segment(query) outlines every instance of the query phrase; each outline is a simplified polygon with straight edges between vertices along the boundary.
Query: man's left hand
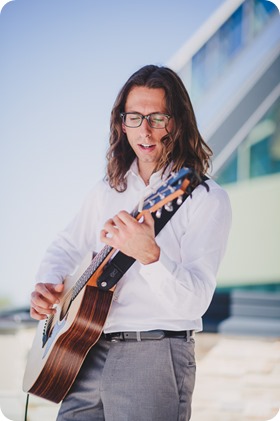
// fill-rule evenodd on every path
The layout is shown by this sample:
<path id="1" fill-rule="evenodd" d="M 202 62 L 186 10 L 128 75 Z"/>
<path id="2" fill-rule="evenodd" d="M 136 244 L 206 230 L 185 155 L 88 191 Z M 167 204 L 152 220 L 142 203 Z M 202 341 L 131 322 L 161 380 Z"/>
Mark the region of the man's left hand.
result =
<path id="1" fill-rule="evenodd" d="M 160 249 L 155 240 L 154 221 L 152 216 L 149 211 L 145 211 L 139 221 L 134 218 L 126 211 L 120 211 L 117 215 L 110 219 L 104 224 L 104 228 L 101 232 L 100 237 L 101 241 L 110 246 L 121 251 L 125 254 L 134 258 L 143 264 L 148 264 L 157 261 L 160 255 Z"/>

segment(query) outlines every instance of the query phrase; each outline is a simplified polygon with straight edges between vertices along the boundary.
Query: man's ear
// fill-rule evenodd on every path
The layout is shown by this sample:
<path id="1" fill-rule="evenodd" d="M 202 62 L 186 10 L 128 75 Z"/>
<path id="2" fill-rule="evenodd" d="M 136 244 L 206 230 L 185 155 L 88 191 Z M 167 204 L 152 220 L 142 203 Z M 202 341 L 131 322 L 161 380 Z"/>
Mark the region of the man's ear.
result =
<path id="1" fill-rule="evenodd" d="M 122 125 L 122 129 L 123 133 L 126 133 L 126 128 L 123 122 Z"/>

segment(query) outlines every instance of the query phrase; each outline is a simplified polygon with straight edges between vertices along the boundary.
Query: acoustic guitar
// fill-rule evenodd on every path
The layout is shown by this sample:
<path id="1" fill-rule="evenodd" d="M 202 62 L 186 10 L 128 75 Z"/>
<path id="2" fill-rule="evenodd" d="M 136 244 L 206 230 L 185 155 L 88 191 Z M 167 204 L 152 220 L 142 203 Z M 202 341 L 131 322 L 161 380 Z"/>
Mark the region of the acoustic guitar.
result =
<path id="1" fill-rule="evenodd" d="M 92 255 L 87 257 L 77 272 L 72 276 L 66 277 L 64 284 L 64 291 L 57 309 L 56 313 L 39 322 L 33 343 L 27 361 L 23 382 L 23 390 L 27 392 L 54 402 L 58 403 L 65 397 L 76 377 L 87 354 L 101 336 L 111 304 L 115 287 L 105 290 L 98 286 L 98 281 L 104 270 L 110 263 L 111 257 L 119 252 L 107 245 L 92 258 Z M 183 194 L 187 194 L 194 176 L 194 172 L 187 168 L 182 168 L 178 173 L 174 173 L 164 182 L 160 186 L 157 191 L 145 199 L 141 211 L 135 210 L 132 214 L 138 221 L 146 211 L 156 214 L 159 218 L 161 208 L 170 209 L 175 201 L 179 207 L 182 202 L 181 198 Z"/>

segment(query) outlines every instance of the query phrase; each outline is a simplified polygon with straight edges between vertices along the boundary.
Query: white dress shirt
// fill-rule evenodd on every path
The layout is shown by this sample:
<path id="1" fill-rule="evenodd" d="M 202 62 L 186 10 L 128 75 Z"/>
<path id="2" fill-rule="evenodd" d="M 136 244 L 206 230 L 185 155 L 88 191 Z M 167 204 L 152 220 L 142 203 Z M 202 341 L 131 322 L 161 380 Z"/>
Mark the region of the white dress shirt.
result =
<path id="1" fill-rule="evenodd" d="M 202 184 L 196 188 L 193 193 L 183 204 L 155 239 L 161 249 L 159 261 L 146 265 L 135 262 L 118 283 L 115 290 L 112 305 L 104 329 L 105 333 L 123 331 L 144 331 L 156 329 L 175 330 L 202 330 L 202 316 L 210 304 L 216 285 L 216 276 L 220 262 L 225 252 L 231 221 L 231 207 L 227 193 L 215 182 L 210 179 L 206 182 L 210 188 L 209 193 Z M 74 219 L 50 246 L 47 250 L 36 277 L 37 282 L 48 282 L 57 283 L 62 282 L 66 275 L 72 273 L 79 266 L 86 255 L 92 251 L 99 251 L 105 246 L 100 241 L 100 233 L 105 221 L 117 214 L 121 210 L 132 211 L 143 196 L 149 195 L 152 189 L 162 181 L 160 171 L 151 175 L 149 187 L 145 185 L 138 172 L 135 160 L 127 174 L 127 191 L 120 193 L 115 191 L 102 179 L 90 192 L 80 210 Z"/>

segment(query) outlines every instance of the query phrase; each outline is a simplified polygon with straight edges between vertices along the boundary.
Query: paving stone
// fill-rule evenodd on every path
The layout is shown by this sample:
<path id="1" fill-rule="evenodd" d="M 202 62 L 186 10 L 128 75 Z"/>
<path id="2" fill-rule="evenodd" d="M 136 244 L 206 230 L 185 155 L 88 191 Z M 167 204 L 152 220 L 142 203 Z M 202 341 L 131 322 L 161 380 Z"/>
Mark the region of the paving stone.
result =
<path id="1" fill-rule="evenodd" d="M 264 421 L 271 419 L 277 412 L 280 406 L 280 377 L 279 373 L 280 339 L 255 338 L 233 337 L 229 338 L 222 335 L 217 335 L 217 341 L 213 346 L 214 338 L 212 337 L 212 346 L 198 364 L 196 386 L 193 401 L 193 413 L 191 421 Z"/>
<path id="2" fill-rule="evenodd" d="M 277 413 L 279 407 L 273 407 L 273 403 L 269 401 L 260 400 L 262 401 L 250 399 L 252 400 L 251 401 L 247 403 L 244 411 L 244 415 L 245 417 L 258 418 L 262 420 L 269 420 L 274 417 Z"/>

